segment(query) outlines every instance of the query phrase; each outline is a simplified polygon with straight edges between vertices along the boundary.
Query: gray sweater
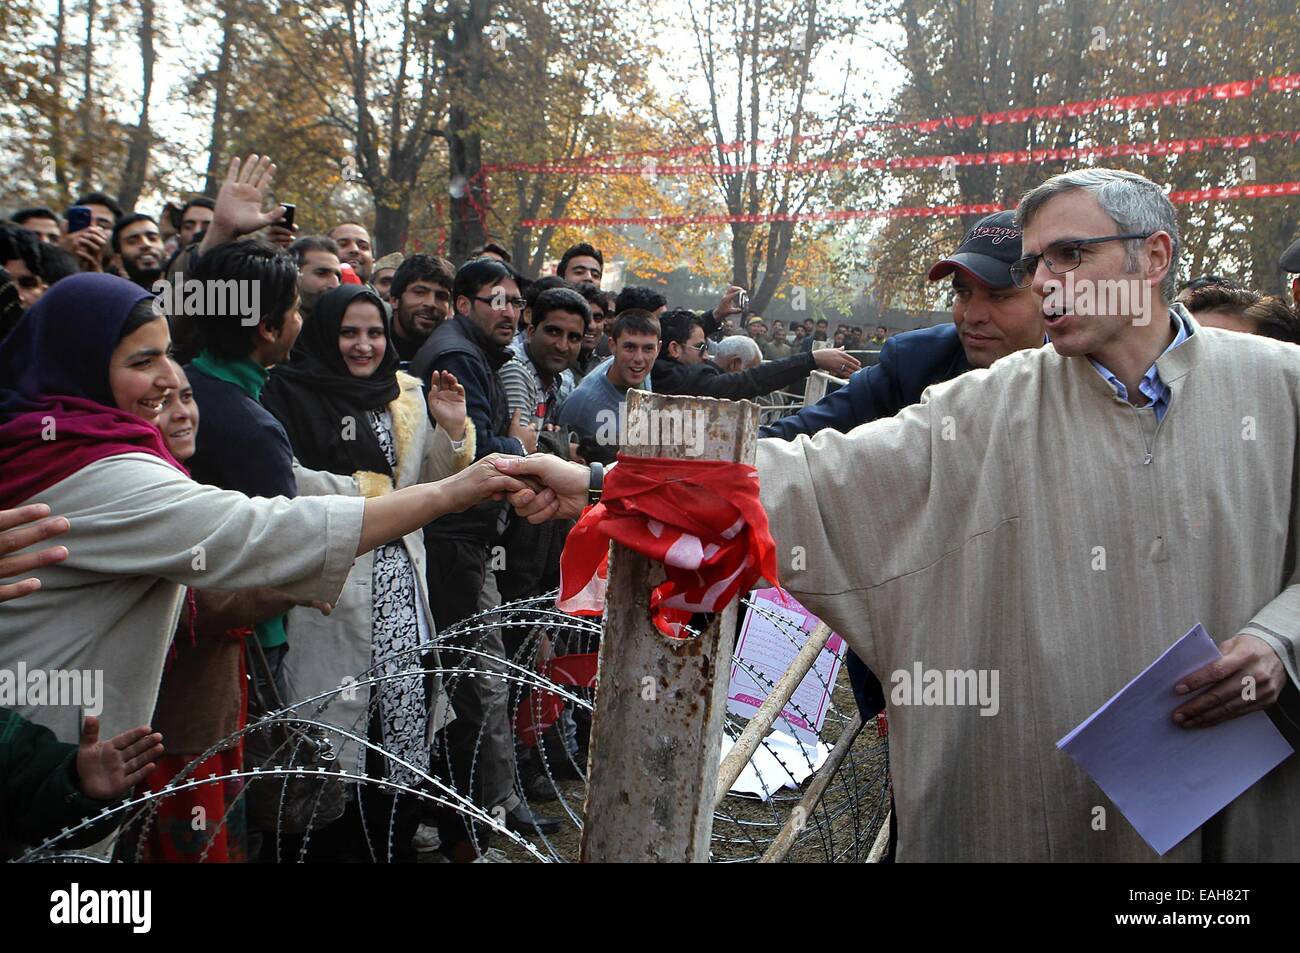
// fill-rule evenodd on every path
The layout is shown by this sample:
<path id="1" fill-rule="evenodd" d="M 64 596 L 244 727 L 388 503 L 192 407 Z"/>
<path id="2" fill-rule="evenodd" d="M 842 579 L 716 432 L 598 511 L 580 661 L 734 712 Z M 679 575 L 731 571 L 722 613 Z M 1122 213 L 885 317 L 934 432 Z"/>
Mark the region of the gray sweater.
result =
<path id="1" fill-rule="evenodd" d="M 14 670 L 21 661 L 28 670 L 88 670 L 102 685 L 101 737 L 109 737 L 151 719 L 166 655 L 181 612 L 186 585 L 224 591 L 271 585 L 306 600 L 335 602 L 352 565 L 361 531 L 364 500 L 356 497 L 254 498 L 196 483 L 157 457 L 133 452 L 98 461 L 26 501 L 49 503 L 52 513 L 68 517 L 71 530 L 57 541 L 69 549 L 67 561 L 37 571 L 43 587 L 30 596 L 0 605 L 0 669 Z M 25 718 L 50 728 L 61 741 L 78 741 L 78 706 L 28 702 L 12 706 Z M 81 704 L 95 714 L 90 699 Z M 59 701 L 77 701 L 65 693 Z"/>

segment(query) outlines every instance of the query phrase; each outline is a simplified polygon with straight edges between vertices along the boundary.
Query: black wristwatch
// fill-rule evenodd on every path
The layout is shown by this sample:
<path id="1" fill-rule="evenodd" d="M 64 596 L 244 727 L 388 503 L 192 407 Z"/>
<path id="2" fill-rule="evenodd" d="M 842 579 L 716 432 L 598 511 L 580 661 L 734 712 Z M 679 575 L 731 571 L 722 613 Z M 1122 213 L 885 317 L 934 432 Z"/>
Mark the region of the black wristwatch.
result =
<path id="1" fill-rule="evenodd" d="M 603 489 L 604 471 L 603 464 L 596 462 L 589 464 L 590 470 L 589 485 L 587 497 L 589 505 L 595 505 L 600 501 Z"/>

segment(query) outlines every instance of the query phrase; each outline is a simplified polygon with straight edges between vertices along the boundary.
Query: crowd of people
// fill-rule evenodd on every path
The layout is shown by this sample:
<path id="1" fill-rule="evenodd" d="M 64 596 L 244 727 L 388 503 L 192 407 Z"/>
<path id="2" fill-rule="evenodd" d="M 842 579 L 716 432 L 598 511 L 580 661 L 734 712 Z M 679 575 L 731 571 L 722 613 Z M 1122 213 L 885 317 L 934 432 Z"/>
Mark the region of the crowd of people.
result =
<path id="1" fill-rule="evenodd" d="M 1055 177 L 1029 193 L 1016 211 L 986 216 L 927 275 L 950 284 L 952 323 L 900 333 L 816 320 L 767 322 L 732 285 L 708 313 L 677 308 L 650 286 L 603 290 L 603 251 L 584 241 L 565 250 L 552 275 L 529 278 L 491 241 L 458 265 L 437 256 L 375 248 L 365 224 L 343 221 L 324 234 L 304 234 L 265 202 L 275 168 L 264 155 L 233 161 L 219 193 L 151 217 L 89 192 L 64 213 L 24 208 L 0 226 L 0 667 L 103 674 L 103 715 L 92 721 L 64 699 L 0 710 L 0 843 L 13 854 L 144 785 L 156 791 L 181 774 L 227 779 L 171 794 L 135 851 L 152 861 L 274 860 L 283 835 L 241 821 L 243 745 L 211 750 L 249 723 L 251 698 L 275 708 L 332 693 L 369 671 L 374 683 L 334 698 L 320 717 L 390 753 L 336 738 L 347 771 L 417 787 L 430 775 L 522 836 L 555 832 L 542 764 L 512 730 L 508 628 L 437 640 L 442 651 L 464 649 L 478 676 L 447 682 L 419 673 L 438 666 L 433 637 L 481 610 L 555 589 L 565 537 L 624 439 L 628 391 L 743 400 L 795 387 L 817 369 L 845 380 L 822 400 L 762 428 L 758 469 L 786 588 L 846 636 L 854 695 L 864 719 L 887 709 L 896 727 L 892 848 L 900 858 L 1143 859 L 1132 830 L 1083 834 L 1096 788 L 1049 745 L 1198 620 L 1222 642 L 1224 666 L 1186 679 L 1212 688 L 1180 709 L 1180 724 L 1194 728 L 1263 708 L 1280 717 L 1300 678 L 1293 552 L 1299 540 L 1294 439 L 1300 426 L 1300 241 L 1282 253 L 1293 302 L 1208 274 L 1176 288 L 1179 242 L 1174 212 L 1158 186 L 1133 174 L 1094 169 Z M 492 858 L 490 829 L 378 786 L 351 785 L 343 809 L 301 843 L 309 860 L 409 859 L 433 846 L 452 862 Z M 1284 764 L 1179 849 L 1181 859 L 1300 856 L 1300 824 L 1276 816 L 1299 770 Z M 1010 701 L 1001 720 L 891 705 L 884 680 L 915 661 L 1000 668 Z M 578 776 L 586 763 L 590 723 L 571 705 L 547 732 Z M 869 534 L 841 518 L 864 487 L 893 502 Z M 1133 298 L 1088 305 L 1058 289 L 1067 282 L 1130 284 Z M 1096 545 L 1112 552 L 1112 571 L 1080 577 L 1075 564 Z M 1228 439 L 1249 416 L 1265 435 L 1246 457 Z M 1261 687 L 1257 700 L 1235 705 L 1230 680 L 1247 671 Z M 195 806 L 229 821 L 196 837 L 189 822 Z M 835 557 L 791 564 L 788 553 L 812 546 Z M 193 283 L 197 296 L 164 293 L 172 281 Z"/>

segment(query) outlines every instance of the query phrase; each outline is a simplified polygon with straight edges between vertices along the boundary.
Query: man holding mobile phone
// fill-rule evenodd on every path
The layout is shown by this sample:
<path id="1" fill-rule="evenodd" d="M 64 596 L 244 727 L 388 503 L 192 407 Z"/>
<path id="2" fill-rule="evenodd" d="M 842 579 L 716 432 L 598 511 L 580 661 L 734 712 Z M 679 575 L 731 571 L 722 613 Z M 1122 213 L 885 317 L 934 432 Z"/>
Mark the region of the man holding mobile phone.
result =
<path id="1" fill-rule="evenodd" d="M 284 214 L 280 221 L 267 226 L 266 235 L 267 240 L 285 250 L 289 249 L 295 240 L 298 229 L 294 222 L 296 211 L 296 205 L 289 203 L 280 203 L 284 210 Z"/>
<path id="2" fill-rule="evenodd" d="M 122 209 L 115 200 L 100 191 L 83 194 L 65 213 L 66 230 L 59 243 L 62 248 L 75 256 L 84 271 L 103 271 L 105 250 L 108 245 L 111 232 L 118 219 L 122 217 Z"/>

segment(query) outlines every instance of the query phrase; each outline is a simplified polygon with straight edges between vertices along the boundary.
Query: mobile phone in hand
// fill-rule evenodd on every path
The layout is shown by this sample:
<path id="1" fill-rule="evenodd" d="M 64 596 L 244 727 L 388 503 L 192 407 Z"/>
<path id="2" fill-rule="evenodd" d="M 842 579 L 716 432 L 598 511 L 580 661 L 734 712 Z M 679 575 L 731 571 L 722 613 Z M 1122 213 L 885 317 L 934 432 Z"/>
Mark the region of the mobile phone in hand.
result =
<path id="1" fill-rule="evenodd" d="M 88 206 L 80 205 L 74 205 L 67 209 L 66 216 L 69 234 L 85 229 L 92 224 L 93 216 L 92 211 Z"/>
<path id="2" fill-rule="evenodd" d="M 296 205 L 288 203 L 281 203 L 281 206 L 285 209 L 285 213 L 282 219 L 276 224 L 281 227 L 288 229 L 292 231 L 294 227 L 294 221 L 296 209 Z"/>

